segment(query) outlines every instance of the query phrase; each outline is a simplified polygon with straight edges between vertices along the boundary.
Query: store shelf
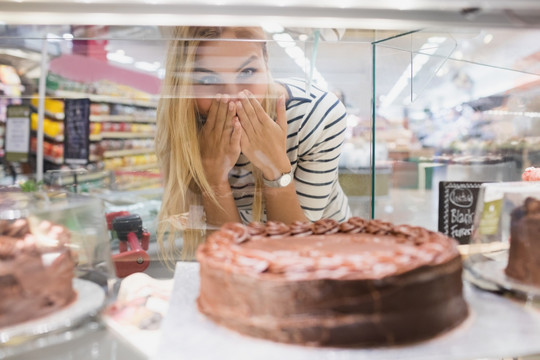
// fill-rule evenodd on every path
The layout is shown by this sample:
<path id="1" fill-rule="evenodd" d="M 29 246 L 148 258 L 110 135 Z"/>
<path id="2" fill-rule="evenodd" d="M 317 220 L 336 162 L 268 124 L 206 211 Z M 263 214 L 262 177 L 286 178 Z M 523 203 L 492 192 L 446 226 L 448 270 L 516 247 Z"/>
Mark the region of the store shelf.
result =
<path id="1" fill-rule="evenodd" d="M 159 167 L 157 163 L 151 163 L 147 164 L 137 165 L 123 167 L 115 169 L 113 170 L 118 171 L 140 171 L 156 169 Z"/>
<path id="2" fill-rule="evenodd" d="M 54 113 L 46 111 L 44 113 L 45 117 L 49 118 L 50 119 L 59 121 L 63 121 L 65 117 L 64 114 L 65 113 Z M 37 110 L 36 111 L 37 113 Z"/>
<path id="3" fill-rule="evenodd" d="M 99 171 L 99 172 L 84 174 L 79 174 L 77 177 L 77 182 L 80 183 L 97 180 L 103 179 L 109 176 L 110 176 L 110 172 L 106 171 Z M 74 183 L 74 175 L 72 174 L 68 174 L 60 177 L 61 180 L 60 185 L 69 185 Z"/>
<path id="4" fill-rule="evenodd" d="M 161 182 L 161 179 L 147 179 L 145 180 L 137 181 L 132 183 L 126 184 L 121 184 L 117 185 L 117 190 L 125 191 L 128 190 L 133 190 L 151 187 L 152 186 L 160 186 Z"/>
<path id="5" fill-rule="evenodd" d="M 103 155 L 104 158 L 108 158 L 126 156 L 144 154 L 153 153 L 155 150 L 152 148 L 144 148 L 140 149 L 135 149 L 115 150 L 105 151 Z"/>
<path id="6" fill-rule="evenodd" d="M 54 164 L 58 165 L 62 165 L 64 163 L 64 159 L 62 158 L 55 158 L 50 156 L 44 155 L 43 154 L 43 159 Z"/>
<path id="7" fill-rule="evenodd" d="M 44 160 L 48 161 L 57 165 L 62 165 L 64 162 L 63 156 L 62 158 L 57 158 L 45 155 L 43 155 Z M 97 156 L 93 155 L 90 155 L 89 158 L 89 162 L 96 162 L 101 160 L 101 158 Z"/>
<path id="8" fill-rule="evenodd" d="M 130 122 L 151 123 L 155 123 L 157 118 L 149 116 L 125 115 L 90 115 L 90 122 Z"/>
<path id="9" fill-rule="evenodd" d="M 54 96 L 60 98 L 87 98 L 93 102 L 99 102 L 112 103 L 145 107 L 157 107 L 157 101 L 155 101 L 144 99 L 136 99 L 125 98 L 120 96 L 104 95 L 91 94 L 68 91 L 59 90 L 54 92 Z"/>
<path id="10" fill-rule="evenodd" d="M 52 120 L 63 121 L 65 117 L 64 114 L 65 113 L 56 113 L 45 110 L 44 112 L 44 116 L 49 119 Z M 34 106 L 31 106 L 33 112 L 38 113 L 38 108 Z"/>
<path id="11" fill-rule="evenodd" d="M 45 132 L 44 135 L 44 140 L 46 141 L 63 142 L 64 139 L 63 135 L 53 136 L 47 135 Z M 32 132 L 32 136 L 37 137 L 37 133 L 33 131 Z"/>
<path id="12" fill-rule="evenodd" d="M 145 138 L 154 138 L 155 134 L 154 133 L 136 132 L 102 132 L 101 135 L 101 139 L 124 139 Z"/>
<path id="13" fill-rule="evenodd" d="M 44 133 L 44 140 L 48 141 L 63 142 L 64 140 L 64 136 L 62 135 L 54 136 L 50 136 Z M 101 134 L 91 134 L 89 137 L 90 141 L 98 141 L 102 140 L 102 138 Z M 32 134 L 33 136 L 37 136 L 36 132 L 33 131 Z"/>

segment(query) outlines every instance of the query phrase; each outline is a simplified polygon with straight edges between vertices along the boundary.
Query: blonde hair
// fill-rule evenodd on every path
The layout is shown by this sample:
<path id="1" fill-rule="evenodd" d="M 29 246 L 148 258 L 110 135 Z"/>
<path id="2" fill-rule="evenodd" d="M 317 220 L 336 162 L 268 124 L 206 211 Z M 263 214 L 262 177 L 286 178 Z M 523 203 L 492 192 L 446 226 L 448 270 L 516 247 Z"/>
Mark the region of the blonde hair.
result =
<path id="1" fill-rule="evenodd" d="M 236 39 L 245 39 L 264 40 L 263 29 L 239 27 L 232 28 L 212 27 L 176 27 L 173 31 L 167 52 L 166 73 L 162 87 L 162 92 L 157 111 L 157 130 L 155 140 L 155 148 L 164 183 L 164 194 L 158 219 L 157 238 L 162 259 L 169 266 L 174 265 L 175 259 L 192 260 L 197 246 L 204 241 L 206 229 L 202 204 L 202 193 L 207 194 L 216 205 L 220 206 L 213 190 L 210 186 L 203 170 L 199 147 L 198 135 L 201 127 L 195 100 L 192 93 L 192 82 L 191 77 L 198 48 L 203 40 L 220 39 L 225 30 L 232 30 Z M 262 175 L 258 169 L 252 168 L 255 181 L 253 209 L 253 219 L 258 222 L 262 217 L 263 210 L 262 195 Z M 261 105 L 271 117 L 275 119 L 275 97 L 269 84 L 265 99 Z M 175 240 L 182 231 L 183 239 L 182 252 L 176 245 Z M 265 61 L 268 57 L 265 42 L 261 41 Z M 271 85 L 271 77 L 268 82 Z"/>

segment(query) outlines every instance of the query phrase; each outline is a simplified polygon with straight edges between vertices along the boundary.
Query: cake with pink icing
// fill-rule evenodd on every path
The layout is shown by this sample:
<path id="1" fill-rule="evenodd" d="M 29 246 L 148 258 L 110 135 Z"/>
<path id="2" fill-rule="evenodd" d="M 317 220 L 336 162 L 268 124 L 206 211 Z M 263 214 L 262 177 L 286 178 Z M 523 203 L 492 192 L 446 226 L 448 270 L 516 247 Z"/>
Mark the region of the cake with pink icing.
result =
<path id="1" fill-rule="evenodd" d="M 525 181 L 540 181 L 540 168 L 530 167 L 526 169 L 525 170 L 522 175 L 522 180 Z"/>
<path id="2" fill-rule="evenodd" d="M 0 330 L 4 327 L 45 316 L 70 304 L 76 298 L 72 283 L 74 272 L 74 261 L 67 246 L 70 236 L 66 228 L 44 221 L 38 225 L 38 229 L 41 234 L 45 234 L 52 243 L 43 245 L 30 230 L 27 219 L 17 220 L 0 220 Z"/>
<path id="3" fill-rule="evenodd" d="M 200 291 L 197 303 L 199 311 L 216 323 L 246 335 L 280 342 L 316 346 L 382 346 L 414 342 L 434 337 L 459 325 L 468 315 L 468 309 L 462 293 L 462 262 L 455 240 L 424 228 L 404 225 L 396 226 L 384 221 L 360 219 L 356 217 L 340 224 L 333 220 L 325 219 L 312 223 L 297 222 L 290 225 L 274 222 L 251 224 L 247 226 L 237 223 L 226 224 L 213 234 L 197 249 L 197 258 L 200 264 Z"/>

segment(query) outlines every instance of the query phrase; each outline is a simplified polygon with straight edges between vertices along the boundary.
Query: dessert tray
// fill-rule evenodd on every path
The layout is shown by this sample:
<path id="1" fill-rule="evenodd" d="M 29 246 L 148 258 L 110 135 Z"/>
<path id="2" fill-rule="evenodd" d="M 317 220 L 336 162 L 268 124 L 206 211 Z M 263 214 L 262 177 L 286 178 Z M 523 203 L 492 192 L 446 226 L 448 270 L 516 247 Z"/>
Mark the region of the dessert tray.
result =
<path id="1" fill-rule="evenodd" d="M 218 353 L 221 360 L 232 359 L 238 360 L 247 359 L 272 359 L 319 360 L 326 359 L 339 360 L 426 359 L 451 360 L 481 358 L 498 358 L 536 354 L 540 354 L 540 311 L 532 306 L 488 292 L 482 291 L 464 282 L 464 294 L 470 310 L 470 316 L 465 322 L 456 328 L 442 335 L 427 341 L 401 346 L 370 348 L 317 348 L 283 344 L 244 336 L 216 325 L 199 313 L 195 302 L 199 292 L 199 263 L 185 263 L 179 262 L 176 268 L 173 290 L 170 299 L 169 310 L 162 323 L 160 345 L 157 352 L 152 359 L 162 360 L 183 358 L 205 360 L 215 359 Z M 500 340 L 504 333 L 504 341 Z"/>
<path id="2" fill-rule="evenodd" d="M 86 319 L 91 316 L 96 314 L 104 305 L 105 297 L 105 291 L 98 285 L 93 282 L 87 280 L 75 278 L 73 281 L 73 286 L 77 296 L 75 300 L 69 305 L 62 309 L 45 316 L 32 320 L 6 327 L 0 328 L 0 359 L 3 352 L 10 352 L 8 350 L 38 339 L 41 341 L 42 336 L 58 332 L 63 332 L 77 326 Z"/>
<path id="3" fill-rule="evenodd" d="M 540 299 L 540 288 L 522 283 L 506 276 L 505 271 L 507 264 L 508 254 L 508 250 L 504 250 L 494 255 L 492 254 L 488 260 L 476 261 L 474 258 L 482 255 L 474 255 L 465 260 L 464 266 L 468 276 L 467 279 L 475 285 L 485 290 L 497 292 L 509 292 L 523 298 L 531 299 Z"/>

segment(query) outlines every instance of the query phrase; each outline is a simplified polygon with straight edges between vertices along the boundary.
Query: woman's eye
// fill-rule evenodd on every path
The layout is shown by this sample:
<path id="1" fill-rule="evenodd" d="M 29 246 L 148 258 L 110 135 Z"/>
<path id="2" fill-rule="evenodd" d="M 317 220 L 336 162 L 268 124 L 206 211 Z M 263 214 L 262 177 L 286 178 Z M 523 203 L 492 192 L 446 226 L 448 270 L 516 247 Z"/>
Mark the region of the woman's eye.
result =
<path id="1" fill-rule="evenodd" d="M 201 77 L 197 79 L 196 80 L 197 84 L 204 85 L 213 85 L 220 84 L 222 83 L 219 77 L 212 75 L 208 75 L 206 76 Z"/>
<path id="2" fill-rule="evenodd" d="M 239 75 L 240 78 L 247 78 L 252 76 L 258 71 L 254 68 L 246 68 L 241 71 Z"/>

